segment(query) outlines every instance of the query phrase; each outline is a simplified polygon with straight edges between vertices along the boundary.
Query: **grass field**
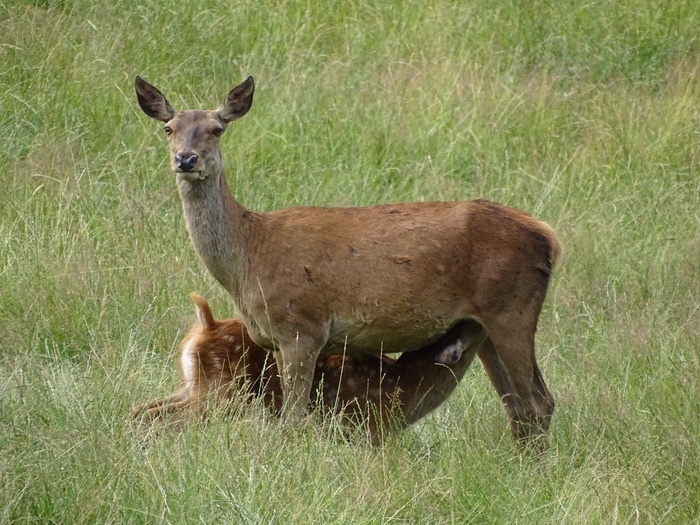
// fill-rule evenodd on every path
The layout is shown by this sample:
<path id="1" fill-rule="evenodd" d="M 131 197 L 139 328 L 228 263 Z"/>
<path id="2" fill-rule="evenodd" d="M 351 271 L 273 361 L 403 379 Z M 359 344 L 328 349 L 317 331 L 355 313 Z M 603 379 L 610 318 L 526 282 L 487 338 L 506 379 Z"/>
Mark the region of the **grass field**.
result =
<path id="1" fill-rule="evenodd" d="M 372 524 L 387 523 L 700 524 L 700 6 L 693 0 L 464 1 L 317 2 L 289 1 L 194 2 L 50 0 L 0 2 L 0 161 L 3 165 L 0 234 L 0 523 L 195 523 Z M 553 281 L 538 332 L 538 360 L 558 403 L 551 431 L 552 449 L 540 460 L 519 453 L 511 443 L 507 418 L 480 364 L 476 362 L 450 401 L 434 415 L 380 447 L 345 442 L 324 426 L 303 433 L 286 431 L 256 406 L 232 421 L 215 415 L 208 428 L 194 422 L 139 447 L 127 417 L 132 405 L 174 390 L 176 344 L 194 320 L 189 292 L 203 293 L 219 316 L 234 316 L 230 301 L 190 248 L 162 130 L 138 109 L 132 83 L 136 73 L 162 89 L 176 108 L 216 108 L 230 88 L 252 73 L 257 85 L 254 107 L 222 139 L 230 184 L 237 198 L 251 209 L 266 210 L 296 205 L 363 205 L 397 201 L 488 198 L 529 212 L 555 226 L 567 253 Z"/>

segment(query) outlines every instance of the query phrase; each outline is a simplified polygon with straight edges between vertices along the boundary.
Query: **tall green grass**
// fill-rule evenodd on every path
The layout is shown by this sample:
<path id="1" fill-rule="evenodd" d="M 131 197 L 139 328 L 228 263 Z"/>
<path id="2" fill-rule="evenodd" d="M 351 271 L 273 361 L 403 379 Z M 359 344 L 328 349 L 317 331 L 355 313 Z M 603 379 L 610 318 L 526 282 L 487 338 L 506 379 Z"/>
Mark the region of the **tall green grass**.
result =
<path id="1" fill-rule="evenodd" d="M 454 2 L 155 2 L 18 1 L 0 2 L 0 162 L 3 166 L 0 220 L 0 522 L 9 523 L 696 523 L 700 518 L 700 110 L 700 9 L 694 1 Z M 194 422 L 142 445 L 135 440 L 128 417 L 130 406 L 174 389 L 176 343 L 193 320 L 187 294 L 197 290 L 209 298 L 219 317 L 236 315 L 228 299 L 190 249 L 161 129 L 139 111 L 132 88 L 137 73 L 161 88 L 176 107 L 217 107 L 229 89 L 250 74 L 257 78 L 255 106 L 223 139 L 229 180 L 237 197 L 250 208 L 265 210 L 301 204 L 362 205 L 393 201 L 488 198 L 522 209 L 550 222 L 559 233 L 567 255 L 555 275 L 538 333 L 538 359 L 558 403 L 552 427 L 552 450 L 538 461 L 518 453 L 511 444 L 505 415 L 478 362 L 443 409 L 382 447 L 344 442 L 325 426 L 291 433 L 254 406 L 234 420 L 216 416 L 206 428 Z"/>

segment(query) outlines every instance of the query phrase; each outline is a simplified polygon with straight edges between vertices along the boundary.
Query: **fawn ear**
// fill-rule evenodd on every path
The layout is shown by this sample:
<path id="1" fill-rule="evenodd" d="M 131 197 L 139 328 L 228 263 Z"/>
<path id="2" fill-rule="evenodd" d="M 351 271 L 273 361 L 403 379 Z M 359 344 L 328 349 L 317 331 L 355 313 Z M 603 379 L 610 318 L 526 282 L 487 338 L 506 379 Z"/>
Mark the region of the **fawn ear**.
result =
<path id="1" fill-rule="evenodd" d="M 173 118 L 175 111 L 166 98 L 159 90 L 145 81 L 137 75 L 135 81 L 136 92 L 139 104 L 142 110 L 150 117 L 163 122 L 168 122 Z"/>
<path id="2" fill-rule="evenodd" d="M 220 119 L 225 123 L 231 122 L 244 116 L 249 110 L 252 105 L 255 86 L 253 77 L 249 76 L 245 81 L 230 91 L 218 111 Z"/>
<path id="3" fill-rule="evenodd" d="M 200 295 L 193 293 L 190 296 L 194 303 L 195 303 L 197 316 L 200 324 L 203 330 L 212 330 L 215 328 L 216 322 L 206 299 Z"/>

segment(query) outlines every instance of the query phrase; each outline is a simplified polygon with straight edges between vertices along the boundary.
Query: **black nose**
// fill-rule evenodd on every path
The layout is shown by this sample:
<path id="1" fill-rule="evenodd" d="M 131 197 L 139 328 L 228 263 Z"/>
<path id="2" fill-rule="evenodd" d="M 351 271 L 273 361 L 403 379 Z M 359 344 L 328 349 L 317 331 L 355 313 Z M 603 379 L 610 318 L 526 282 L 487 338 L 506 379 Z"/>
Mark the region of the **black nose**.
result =
<path id="1" fill-rule="evenodd" d="M 175 155 L 175 163 L 177 168 L 183 172 L 187 172 L 193 169 L 197 163 L 198 159 L 198 155 L 194 153 L 190 152 L 182 152 Z"/>

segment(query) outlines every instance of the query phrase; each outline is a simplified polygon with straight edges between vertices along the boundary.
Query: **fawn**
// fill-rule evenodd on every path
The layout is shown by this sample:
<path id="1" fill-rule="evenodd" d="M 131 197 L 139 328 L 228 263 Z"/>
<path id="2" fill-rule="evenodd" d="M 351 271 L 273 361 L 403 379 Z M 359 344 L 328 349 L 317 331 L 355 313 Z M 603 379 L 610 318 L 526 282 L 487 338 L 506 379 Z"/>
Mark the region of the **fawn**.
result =
<path id="1" fill-rule="evenodd" d="M 384 436 L 414 423 L 436 408 L 446 400 L 464 375 L 486 335 L 478 324 L 467 322 L 456 326 L 436 342 L 417 351 L 405 353 L 395 360 L 386 356 L 320 355 L 315 369 L 310 408 L 319 409 L 325 414 L 339 414 L 345 425 L 365 427 L 372 441 L 379 442 Z M 181 342 L 179 363 L 181 379 L 179 387 L 172 395 L 135 407 L 132 415 L 141 416 L 140 431 L 144 432 L 154 420 L 166 414 L 188 410 L 205 417 L 208 401 L 219 403 L 230 401 L 236 394 L 248 399 L 262 396 L 266 405 L 280 413 L 282 406 L 282 390 L 277 367 L 269 352 L 251 340 L 243 323 L 237 319 L 215 320 L 206 298 L 192 293 L 198 321 Z"/>

